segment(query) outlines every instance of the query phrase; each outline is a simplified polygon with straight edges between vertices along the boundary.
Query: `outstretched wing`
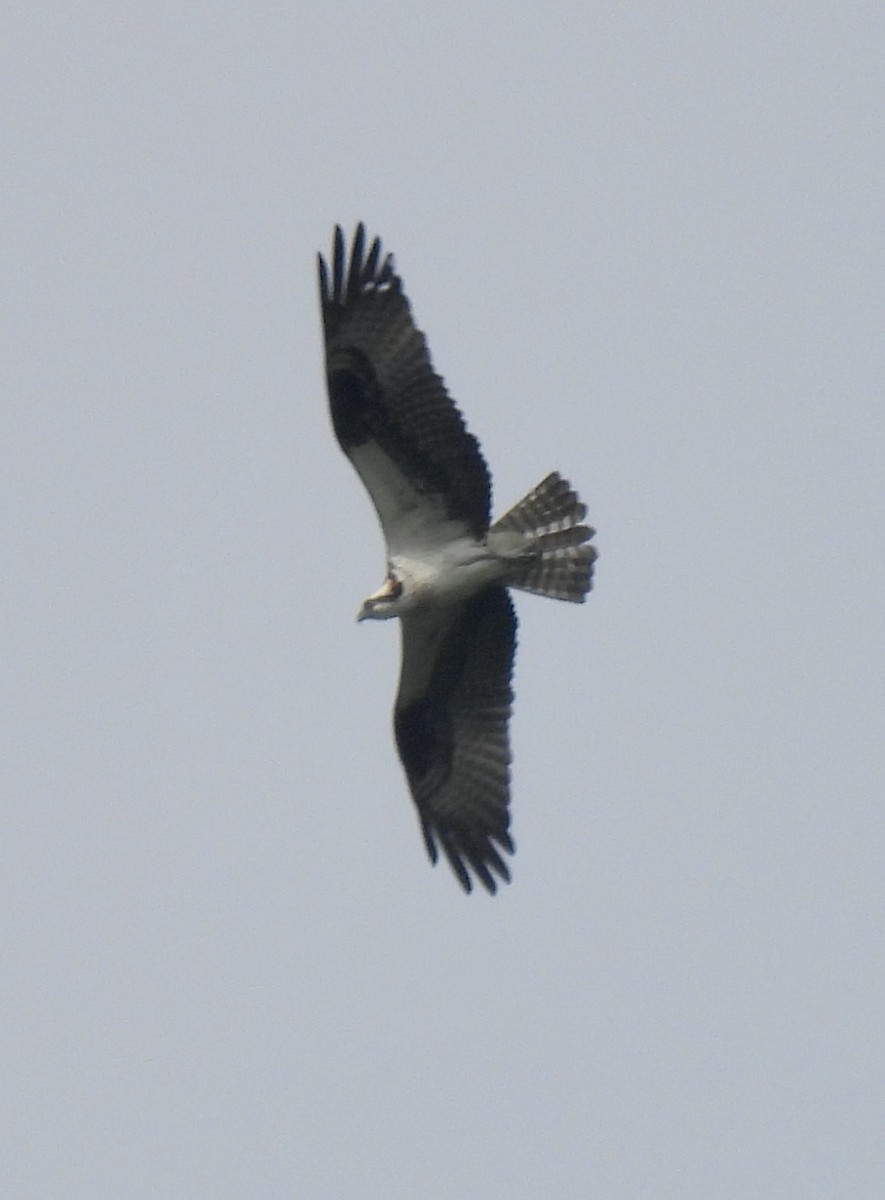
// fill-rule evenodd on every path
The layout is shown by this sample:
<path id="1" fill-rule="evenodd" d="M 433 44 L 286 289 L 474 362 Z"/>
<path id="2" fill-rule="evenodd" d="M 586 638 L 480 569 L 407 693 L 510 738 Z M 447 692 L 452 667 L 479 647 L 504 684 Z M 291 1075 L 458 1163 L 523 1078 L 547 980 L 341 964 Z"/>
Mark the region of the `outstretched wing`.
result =
<path id="1" fill-rule="evenodd" d="M 401 619 L 403 638 L 401 677 L 394 718 L 397 746 L 420 817 L 428 853 L 435 864 L 440 846 L 466 892 L 472 889 L 471 871 L 494 894 L 498 878 L 509 883 L 509 870 L 501 854 L 515 851 L 509 832 L 509 751 L 508 724 L 513 697 L 511 680 L 516 640 L 516 617 L 506 588 L 492 586 L 458 606 L 406 614 Z"/>
<path id="2" fill-rule="evenodd" d="M 425 339 L 415 326 L 391 254 L 382 258 L 380 240 L 374 238 L 366 254 L 365 228 L 358 224 L 348 258 L 342 229 L 336 226 L 331 269 L 319 255 L 319 286 L 325 340 L 327 380 L 333 426 L 339 443 L 361 477 L 376 507 L 389 548 L 406 547 L 419 529 L 418 541 L 435 541 L 432 527 L 456 520 L 478 537 L 486 532 L 490 517 L 490 485 L 488 471 L 475 438 L 467 432 L 462 416 L 446 392 L 442 379 L 433 371 Z"/>

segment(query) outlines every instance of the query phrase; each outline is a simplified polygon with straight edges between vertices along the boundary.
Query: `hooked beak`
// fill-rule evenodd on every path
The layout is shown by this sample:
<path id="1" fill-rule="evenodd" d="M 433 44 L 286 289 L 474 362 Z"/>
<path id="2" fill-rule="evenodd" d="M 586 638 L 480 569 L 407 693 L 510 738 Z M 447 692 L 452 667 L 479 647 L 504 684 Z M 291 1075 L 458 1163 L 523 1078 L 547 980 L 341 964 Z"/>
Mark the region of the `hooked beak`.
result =
<path id="1" fill-rule="evenodd" d="M 356 620 L 359 622 L 371 616 L 371 609 L 374 601 L 387 600 L 392 598 L 397 594 L 397 590 L 400 585 L 389 575 L 386 580 L 378 590 L 366 599 L 358 613 Z"/>

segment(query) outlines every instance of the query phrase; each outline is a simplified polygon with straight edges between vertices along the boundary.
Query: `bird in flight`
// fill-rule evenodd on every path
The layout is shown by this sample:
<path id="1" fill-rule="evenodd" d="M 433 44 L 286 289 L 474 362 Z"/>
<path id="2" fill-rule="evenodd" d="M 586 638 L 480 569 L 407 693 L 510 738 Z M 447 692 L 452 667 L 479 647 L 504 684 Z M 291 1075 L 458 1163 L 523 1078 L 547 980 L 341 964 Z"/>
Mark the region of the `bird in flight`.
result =
<path id="1" fill-rule="evenodd" d="M 378 237 L 368 244 L 363 223 L 358 224 L 348 253 L 342 228 L 336 226 L 330 266 L 318 255 L 319 285 L 331 419 L 338 442 L 362 480 L 376 509 L 386 544 L 387 572 L 383 586 L 363 603 L 357 619 L 401 618 L 402 661 L 393 721 L 397 748 L 419 816 L 427 851 L 434 865 L 441 849 L 466 892 L 477 878 L 491 894 L 511 877 L 505 855 L 514 853 L 509 812 L 511 686 L 517 623 L 508 588 L 579 603 L 591 588 L 595 548 L 589 544 L 595 531 L 583 522 L 587 511 L 568 482 L 553 472 L 492 525 L 490 475 L 478 444 L 432 366 L 425 338 L 415 325 L 392 255 L 383 255 Z"/>

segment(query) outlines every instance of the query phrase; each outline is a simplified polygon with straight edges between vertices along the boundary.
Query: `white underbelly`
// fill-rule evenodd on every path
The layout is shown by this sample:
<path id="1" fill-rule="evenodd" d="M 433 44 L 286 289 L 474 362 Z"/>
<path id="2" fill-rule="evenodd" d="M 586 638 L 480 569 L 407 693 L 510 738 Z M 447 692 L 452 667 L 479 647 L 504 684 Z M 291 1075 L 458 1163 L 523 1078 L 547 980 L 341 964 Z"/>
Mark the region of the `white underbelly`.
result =
<path id="1" fill-rule="evenodd" d="M 452 603 L 460 601 L 490 585 L 503 579 L 506 573 L 506 563 L 472 540 L 463 539 L 452 543 L 419 560 L 411 556 L 398 555 L 391 557 L 391 563 L 396 572 L 406 583 L 407 588 L 425 603 Z"/>

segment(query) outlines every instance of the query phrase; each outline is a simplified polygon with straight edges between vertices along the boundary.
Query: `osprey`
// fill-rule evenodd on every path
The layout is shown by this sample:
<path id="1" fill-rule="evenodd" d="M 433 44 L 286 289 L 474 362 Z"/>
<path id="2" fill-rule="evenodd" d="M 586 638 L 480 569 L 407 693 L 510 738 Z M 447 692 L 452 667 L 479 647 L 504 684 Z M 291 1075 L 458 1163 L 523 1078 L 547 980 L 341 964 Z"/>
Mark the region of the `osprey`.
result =
<path id="1" fill-rule="evenodd" d="M 363 223 L 357 226 L 348 257 L 342 228 L 335 229 L 331 267 L 318 255 L 319 284 L 331 418 L 338 441 L 364 483 L 376 509 L 386 543 L 387 575 L 383 586 L 363 603 L 358 620 L 401 618 L 402 662 L 394 715 L 396 744 L 419 816 L 428 855 L 435 864 L 440 847 L 466 892 L 472 889 L 472 873 L 492 893 L 511 877 L 503 855 L 515 852 L 509 829 L 509 722 L 517 623 L 508 587 L 572 602 L 583 602 L 591 586 L 595 549 L 588 544 L 595 530 L 582 523 L 587 511 L 567 481 L 553 472 L 494 524 L 490 523 L 490 475 L 478 445 L 432 366 L 425 339 L 415 325 L 391 254 L 384 256 L 377 238 L 367 247 Z"/>

